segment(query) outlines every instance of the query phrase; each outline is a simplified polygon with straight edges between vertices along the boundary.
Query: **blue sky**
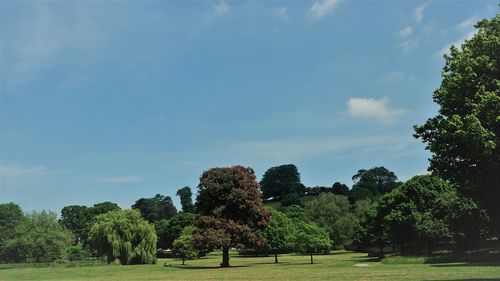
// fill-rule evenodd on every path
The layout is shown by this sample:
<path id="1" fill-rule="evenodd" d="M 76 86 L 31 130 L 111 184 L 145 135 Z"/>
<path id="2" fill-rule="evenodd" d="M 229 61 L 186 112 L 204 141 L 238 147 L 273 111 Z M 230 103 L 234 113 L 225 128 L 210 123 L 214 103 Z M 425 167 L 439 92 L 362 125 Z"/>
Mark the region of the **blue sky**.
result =
<path id="1" fill-rule="evenodd" d="M 175 197 L 176 190 L 186 185 L 196 188 L 200 174 L 211 167 L 241 164 L 253 167 L 259 180 L 268 167 L 291 163 L 298 167 L 306 186 L 329 186 L 337 180 L 352 185 L 351 177 L 358 169 L 384 165 L 404 180 L 426 171 L 428 155 L 421 142 L 412 138 L 412 126 L 436 114 L 437 107 L 432 101 L 432 93 L 439 85 L 444 52 L 453 44 L 459 44 L 474 34 L 473 24 L 479 19 L 493 16 L 498 10 L 495 1 L 230 1 L 0 1 L 0 202 L 17 202 L 25 211 L 47 209 L 59 212 L 63 206 L 75 204 L 89 205 L 108 200 L 127 208 L 138 199 L 159 193 Z"/>

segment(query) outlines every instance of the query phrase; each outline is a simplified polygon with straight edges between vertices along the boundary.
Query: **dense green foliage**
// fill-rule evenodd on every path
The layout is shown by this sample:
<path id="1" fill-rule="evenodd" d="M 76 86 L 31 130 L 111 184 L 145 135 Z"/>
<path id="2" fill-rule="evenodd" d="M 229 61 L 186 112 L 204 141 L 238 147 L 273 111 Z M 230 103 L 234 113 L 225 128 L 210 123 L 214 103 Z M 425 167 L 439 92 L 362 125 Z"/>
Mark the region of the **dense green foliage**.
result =
<path id="1" fill-rule="evenodd" d="M 427 144 L 426 148 L 432 152 L 432 156 L 430 160 L 430 170 L 437 175 L 456 184 L 462 194 L 479 202 L 481 207 L 486 209 L 491 219 L 490 229 L 500 234 L 500 161 L 500 41 L 500 14 L 490 20 L 484 19 L 476 24 L 477 33 L 458 48 L 452 45 L 450 54 L 445 56 L 445 65 L 442 73 L 443 79 L 440 86 L 434 93 L 433 99 L 440 107 L 438 115 L 430 119 L 422 126 L 415 126 L 415 136 Z"/>
<path id="2" fill-rule="evenodd" d="M 295 235 L 295 246 L 298 251 L 304 253 L 310 253 L 310 263 L 313 264 L 313 254 L 327 249 L 331 246 L 332 242 L 329 237 L 328 232 L 324 229 L 319 227 L 313 223 L 306 223 L 304 222 L 297 225 L 297 231 Z"/>
<path id="3" fill-rule="evenodd" d="M 384 167 L 375 167 L 368 170 L 363 169 L 359 170 L 352 178 L 355 183 L 354 184 L 349 194 L 349 200 L 353 203 L 358 200 L 368 198 L 374 198 L 389 192 L 401 184 L 398 180 L 394 172 L 390 171 Z"/>
<path id="4" fill-rule="evenodd" d="M 349 190 L 348 186 L 344 184 L 339 182 L 335 182 L 332 186 L 331 191 L 334 194 L 338 195 L 342 195 L 346 196 L 349 194 Z"/>
<path id="5" fill-rule="evenodd" d="M 172 253 L 174 257 L 182 259 L 182 264 L 184 265 L 186 259 L 190 259 L 196 257 L 197 253 L 193 245 L 193 240 L 192 235 L 195 229 L 194 226 L 188 226 L 182 230 L 181 235 L 173 242 Z"/>
<path id="6" fill-rule="evenodd" d="M 65 258 L 66 249 L 70 244 L 71 240 L 69 232 L 64 229 L 57 221 L 55 213 L 43 211 L 39 213 L 35 212 L 26 215 L 13 226 L 10 238 L 6 240 L 0 256 L 3 261 L 12 262 L 23 262 L 27 261 L 42 262 L 48 262 L 58 260 Z"/>
<path id="7" fill-rule="evenodd" d="M 244 246 L 249 247 L 264 246 L 265 242 L 262 232 L 269 221 L 269 215 L 263 206 L 258 184 L 253 169 L 240 166 L 226 168 L 213 168 L 203 173 L 200 179 L 198 195 L 196 201 L 196 215 L 195 224 L 197 229 L 193 235 L 196 247 L 201 250 L 223 249 L 223 260 L 221 266 L 229 267 L 229 248 Z"/>
<path id="8" fill-rule="evenodd" d="M 158 248 L 167 249 L 172 247 L 172 243 L 180 236 L 183 229 L 194 224 L 194 214 L 190 213 L 181 212 L 176 214 L 169 220 L 164 219 L 159 221 L 155 223 L 155 227 L 158 239 Z"/>
<path id="9" fill-rule="evenodd" d="M 173 204 L 172 200 L 170 196 L 164 196 L 157 193 L 154 197 L 150 198 L 141 198 L 136 201 L 132 208 L 140 211 L 140 213 L 144 219 L 152 223 L 153 223 L 162 219 L 169 219 L 177 213 L 177 209 Z"/>
<path id="10" fill-rule="evenodd" d="M 305 193 L 305 186 L 301 182 L 300 175 L 296 166 L 292 164 L 288 164 L 270 168 L 266 171 L 260 183 L 263 198 L 266 199 L 273 198 L 278 199 L 282 199 L 285 195 L 290 194 L 297 194 L 299 195 Z"/>
<path id="11" fill-rule="evenodd" d="M 106 259 L 109 263 L 117 259 L 123 264 L 156 263 L 156 242 L 157 238 L 155 232 L 154 227 L 142 218 L 139 212 L 135 210 L 124 210 L 122 211 L 113 211 L 100 215 L 95 218 L 96 221 L 93 225 L 90 231 L 89 238 L 96 249 L 99 256 Z"/>
<path id="12" fill-rule="evenodd" d="M 64 227 L 73 233 L 74 237 L 74 244 L 82 243 L 86 246 L 88 246 L 88 234 L 96 216 L 102 214 L 112 211 L 120 210 L 120 207 L 115 203 L 107 201 L 100 203 L 94 204 L 92 207 L 88 207 L 79 205 L 72 205 L 64 207 L 61 211 L 61 216 L 58 222 Z"/>
<path id="13" fill-rule="evenodd" d="M 350 244 L 351 242 L 355 220 L 355 216 L 350 209 L 351 207 L 347 197 L 330 193 L 321 193 L 316 199 L 306 202 L 305 208 L 310 219 L 319 226 L 327 230 L 330 237 L 336 246 L 342 246 Z"/>
<path id="14" fill-rule="evenodd" d="M 189 186 L 185 186 L 177 191 L 176 195 L 180 197 L 180 201 L 183 213 L 184 212 L 189 212 L 193 213 L 194 211 L 194 207 L 192 199 L 192 192 L 190 187 Z"/>
<path id="15" fill-rule="evenodd" d="M 0 260 L 4 260 L 6 257 L 2 257 L 2 253 L 5 246 L 6 241 L 13 238 L 15 234 L 15 227 L 24 219 L 24 215 L 21 209 L 17 204 L 11 203 L 7 203 L 5 204 L 0 204 Z"/>
<path id="16" fill-rule="evenodd" d="M 458 196 L 452 186 L 445 181 L 435 176 L 426 175 L 414 177 L 404 184 L 391 192 L 383 196 L 365 212 L 357 228 L 355 242 L 361 246 L 375 246 L 381 249 L 380 254 L 382 255 L 382 248 L 387 245 L 398 246 L 402 253 L 417 253 L 425 249 L 430 253 L 435 245 L 454 240 L 458 242 L 477 238 L 481 236 L 482 227 L 487 219 L 475 204 Z M 457 232 L 457 226 L 468 223 L 466 227 L 470 232 Z M 461 211 L 461 207 L 468 208 L 465 214 Z"/>
<path id="17" fill-rule="evenodd" d="M 266 249 L 271 253 L 275 255 L 275 263 L 278 263 L 278 254 L 286 252 L 292 250 L 294 245 L 295 239 L 295 234 L 296 230 L 292 222 L 285 214 L 275 210 L 270 210 L 271 214 L 271 219 L 268 225 L 264 231 L 264 234 L 267 241 L 266 244 Z"/>

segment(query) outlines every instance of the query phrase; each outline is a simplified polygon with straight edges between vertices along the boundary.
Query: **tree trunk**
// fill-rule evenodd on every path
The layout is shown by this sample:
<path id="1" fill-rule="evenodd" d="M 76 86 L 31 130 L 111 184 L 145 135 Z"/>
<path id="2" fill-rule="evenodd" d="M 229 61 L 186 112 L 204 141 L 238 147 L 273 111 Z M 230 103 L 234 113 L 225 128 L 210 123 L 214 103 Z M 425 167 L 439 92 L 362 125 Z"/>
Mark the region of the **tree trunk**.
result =
<path id="1" fill-rule="evenodd" d="M 313 255 L 311 252 L 310 257 L 310 263 L 313 264 Z"/>
<path id="2" fill-rule="evenodd" d="M 278 255 L 279 254 L 275 253 L 275 263 L 278 263 Z"/>
<path id="3" fill-rule="evenodd" d="M 221 267 L 227 267 L 231 266 L 229 264 L 229 247 L 223 247 L 223 255 L 222 260 Z"/>
<path id="4" fill-rule="evenodd" d="M 379 257 L 380 259 L 384 258 L 384 246 L 379 246 Z"/>
<path id="5" fill-rule="evenodd" d="M 185 258 L 182 258 L 182 265 L 186 264 L 185 263 Z"/>

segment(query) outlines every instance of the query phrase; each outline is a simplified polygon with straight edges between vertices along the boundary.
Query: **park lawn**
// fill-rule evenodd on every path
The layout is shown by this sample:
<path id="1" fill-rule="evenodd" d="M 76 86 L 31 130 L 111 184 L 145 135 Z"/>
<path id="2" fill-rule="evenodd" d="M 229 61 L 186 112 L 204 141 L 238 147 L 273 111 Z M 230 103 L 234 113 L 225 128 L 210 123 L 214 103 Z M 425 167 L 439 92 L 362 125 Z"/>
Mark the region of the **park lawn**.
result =
<path id="1" fill-rule="evenodd" d="M 282 255 L 279 259 L 279 264 L 274 264 L 274 257 L 244 257 L 232 256 L 230 260 L 232 267 L 223 269 L 218 267 L 220 256 L 211 256 L 196 260 L 186 261 L 186 265 L 182 266 L 180 260 L 162 259 L 155 265 L 140 265 L 128 266 L 114 265 L 67 267 L 27 268 L 0 269 L 0 280 L 101 280 L 105 281 L 122 280 L 460 280 L 464 281 L 477 280 L 500 280 L 500 265 L 456 263 L 450 264 L 384 264 L 368 259 L 366 253 L 336 252 L 329 255 L 322 255 L 314 256 L 315 264 L 309 264 L 309 256 L 293 255 Z M 164 262 L 170 262 L 174 267 L 163 267 Z"/>

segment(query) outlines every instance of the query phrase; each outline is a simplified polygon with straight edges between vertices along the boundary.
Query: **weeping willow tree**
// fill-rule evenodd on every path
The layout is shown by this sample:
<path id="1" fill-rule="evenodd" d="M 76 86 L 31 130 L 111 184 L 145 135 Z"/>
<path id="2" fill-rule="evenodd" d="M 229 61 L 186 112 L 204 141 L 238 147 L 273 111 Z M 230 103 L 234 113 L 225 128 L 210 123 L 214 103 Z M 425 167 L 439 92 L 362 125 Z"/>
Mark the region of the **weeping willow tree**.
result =
<path id="1" fill-rule="evenodd" d="M 143 264 L 156 262 L 156 243 L 157 239 L 154 226 L 143 220 L 140 214 L 137 210 L 121 210 L 119 211 L 114 211 L 97 216 L 89 234 L 90 240 L 93 244 L 99 256 L 104 258 L 110 263 L 117 259 L 123 264 Z"/>

